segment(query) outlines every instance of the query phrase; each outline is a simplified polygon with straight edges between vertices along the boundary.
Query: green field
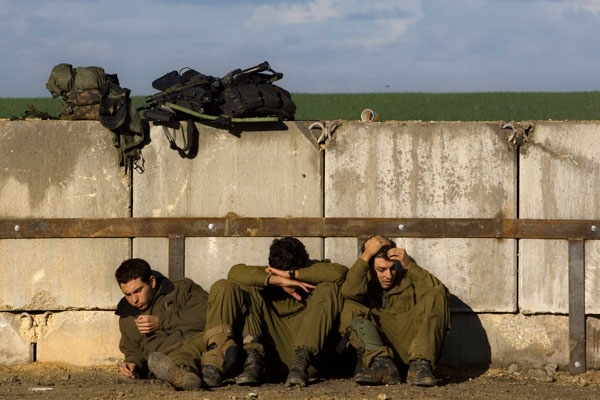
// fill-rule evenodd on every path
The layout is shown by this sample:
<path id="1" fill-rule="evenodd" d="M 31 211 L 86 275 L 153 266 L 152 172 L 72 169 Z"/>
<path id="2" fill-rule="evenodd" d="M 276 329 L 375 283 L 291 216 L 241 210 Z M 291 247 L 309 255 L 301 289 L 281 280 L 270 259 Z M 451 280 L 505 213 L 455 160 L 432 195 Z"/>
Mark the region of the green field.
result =
<path id="1" fill-rule="evenodd" d="M 543 92 L 536 93 L 528 92 L 450 93 L 435 94 L 429 93 L 376 93 L 354 94 L 315 94 L 293 93 L 292 97 L 297 106 L 296 120 L 359 120 L 362 109 L 371 108 L 381 116 L 381 121 L 392 120 L 453 121 L 515 121 L 538 120 L 600 120 L 600 91 L 593 92 L 573 92 L 565 93 Z M 62 99 L 49 98 L 0 98 L 0 118 L 20 117 L 28 109 L 26 104 L 31 103 L 39 110 L 57 116 L 61 111 Z M 144 105 L 144 96 L 134 96 L 133 100 L 137 107 Z"/>

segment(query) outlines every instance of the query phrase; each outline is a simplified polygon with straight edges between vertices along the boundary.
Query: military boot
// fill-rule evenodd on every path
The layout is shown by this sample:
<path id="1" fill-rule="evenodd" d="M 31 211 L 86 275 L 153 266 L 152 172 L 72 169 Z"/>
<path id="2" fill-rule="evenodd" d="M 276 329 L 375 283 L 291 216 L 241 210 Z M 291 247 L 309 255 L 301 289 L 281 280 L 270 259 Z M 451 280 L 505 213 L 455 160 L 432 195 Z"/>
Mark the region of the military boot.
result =
<path id="1" fill-rule="evenodd" d="M 422 359 L 417 359 L 410 362 L 407 377 L 407 383 L 412 385 L 430 387 L 436 385 L 436 380 L 434 376 L 432 366 L 430 361 Z"/>
<path id="2" fill-rule="evenodd" d="M 289 386 L 298 385 L 303 387 L 307 385 L 308 377 L 308 369 L 312 362 L 312 354 L 308 350 L 302 349 L 297 351 L 293 360 L 291 364 L 288 376 L 286 381 L 286 385 Z"/>
<path id="3" fill-rule="evenodd" d="M 224 367 L 226 372 L 226 376 L 230 378 L 236 376 L 242 372 L 244 364 L 244 360 L 246 357 L 246 352 L 239 346 L 235 345 L 230 347 L 225 351 L 224 360 Z"/>
<path id="4" fill-rule="evenodd" d="M 210 365 L 205 365 L 202 369 L 202 379 L 206 386 L 211 387 L 219 387 L 223 385 L 224 378 L 222 373 L 217 367 Z"/>
<path id="5" fill-rule="evenodd" d="M 169 382 L 176 390 L 196 390 L 201 388 L 201 378 L 196 374 L 176 365 L 171 358 L 164 354 L 159 352 L 152 352 L 148 358 L 148 368 L 157 378 Z"/>
<path id="6" fill-rule="evenodd" d="M 266 372 L 266 364 L 263 356 L 256 350 L 253 349 L 248 351 L 247 356 L 242 373 L 236 377 L 236 384 L 244 386 L 258 386 L 263 382 Z"/>
<path id="7" fill-rule="evenodd" d="M 203 337 L 206 342 L 206 350 L 203 352 L 201 361 L 203 366 L 202 373 L 202 379 L 206 386 L 211 387 L 218 387 L 223 385 L 225 379 L 233 377 L 241 372 L 245 357 L 243 349 L 237 345 L 235 341 L 232 327 L 226 324 L 222 324 L 214 327 L 206 331 Z"/>
<path id="8" fill-rule="evenodd" d="M 356 383 L 363 385 L 382 385 L 386 384 L 391 385 L 400 383 L 400 374 L 393 360 L 388 357 L 375 357 L 367 369 L 364 369 L 355 375 L 354 379 Z"/>

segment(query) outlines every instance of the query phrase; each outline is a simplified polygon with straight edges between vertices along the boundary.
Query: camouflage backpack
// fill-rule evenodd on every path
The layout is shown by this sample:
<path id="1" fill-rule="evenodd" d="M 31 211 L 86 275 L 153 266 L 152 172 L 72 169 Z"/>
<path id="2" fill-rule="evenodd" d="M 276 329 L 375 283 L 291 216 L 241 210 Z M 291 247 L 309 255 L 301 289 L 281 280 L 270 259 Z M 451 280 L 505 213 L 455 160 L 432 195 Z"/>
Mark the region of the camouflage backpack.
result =
<path id="1" fill-rule="evenodd" d="M 65 100 L 59 118 L 71 120 L 100 120 L 99 113 L 101 99 L 108 91 L 107 79 L 116 79 L 116 76 L 108 77 L 102 67 L 80 67 L 74 68 L 69 64 L 63 63 L 54 67 L 47 82 L 46 86 L 54 98 L 61 97 Z"/>
<path id="2" fill-rule="evenodd" d="M 120 164 L 128 170 L 132 161 L 135 162 L 141 158 L 141 147 L 145 139 L 145 134 L 141 119 L 130 98 L 130 90 L 126 88 L 121 88 L 116 74 L 106 74 L 104 68 L 94 66 L 73 68 L 72 64 L 60 63 L 53 68 L 48 80 L 46 86 L 54 98 L 62 97 L 64 101 L 59 118 L 69 120 L 99 120 L 104 127 L 112 131 L 115 136 L 114 141 L 115 147 L 119 149 Z M 134 164 L 134 168 L 138 166 Z"/>

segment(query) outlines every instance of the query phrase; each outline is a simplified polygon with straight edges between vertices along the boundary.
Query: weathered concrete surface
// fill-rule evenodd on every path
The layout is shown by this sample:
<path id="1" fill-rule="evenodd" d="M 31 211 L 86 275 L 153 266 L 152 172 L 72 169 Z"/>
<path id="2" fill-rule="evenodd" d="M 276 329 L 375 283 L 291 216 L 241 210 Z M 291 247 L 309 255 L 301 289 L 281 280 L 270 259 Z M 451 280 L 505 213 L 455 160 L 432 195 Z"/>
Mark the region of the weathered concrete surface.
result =
<path id="1" fill-rule="evenodd" d="M 519 217 L 538 219 L 600 219 L 600 192 L 597 187 L 600 180 L 600 157 L 598 141 L 600 134 L 600 125 L 593 122 L 538 122 L 529 137 L 528 143 L 521 148 L 519 175 Z M 524 312 L 551 313 L 566 313 L 568 309 L 568 241 L 520 240 L 519 306 Z M 596 287 L 600 276 L 598 243 L 587 242 L 586 247 L 586 310 L 590 313 L 600 313 L 600 301 Z"/>
<path id="2" fill-rule="evenodd" d="M 322 216 L 322 155 L 304 135 L 297 125 L 290 124 L 286 130 L 259 131 L 244 131 L 239 138 L 223 129 L 217 129 L 201 124 L 196 124 L 199 131 L 199 151 L 194 159 L 181 158 L 177 152 L 171 149 L 161 127 L 153 126 L 150 133 L 152 144 L 144 149 L 146 171 L 142 174 L 134 174 L 133 217 L 223 217 L 230 213 L 246 217 L 303 217 Z"/>
<path id="3" fill-rule="evenodd" d="M 0 217 L 86 218 L 101 217 L 120 217 L 129 216 L 130 204 L 130 180 L 118 166 L 118 154 L 112 143 L 112 133 L 98 122 L 76 121 L 43 121 L 28 120 L 24 121 L 1 121 L 0 138 Z"/>
<path id="4" fill-rule="evenodd" d="M 31 351 L 30 341 L 25 338 L 21 333 L 22 320 L 18 314 L 8 313 L 0 313 L 0 336 L 3 340 L 0 340 L 0 365 L 16 365 L 29 363 L 32 359 L 30 351 Z M 23 324 L 23 328 L 29 329 L 27 321 Z"/>
<path id="5" fill-rule="evenodd" d="M 44 362 L 65 363 L 84 366 L 89 365 L 98 365 L 115 364 L 121 360 L 123 356 L 120 352 L 118 346 L 120 335 L 118 327 L 118 318 L 113 311 L 70 311 L 66 312 L 50 313 L 46 316 L 45 321 L 39 321 L 37 344 L 37 361 Z"/>
<path id="6" fill-rule="evenodd" d="M 88 218 L 125 217 L 130 216 L 130 177 L 124 176 L 118 165 L 118 154 L 112 143 L 112 133 L 97 122 L 29 121 L 2 122 L 0 133 L 0 217 Z M 4 279 L 0 280 L 0 310 L 38 310 L 107 307 L 114 306 L 118 291 L 112 277 L 116 263 L 130 256 L 129 239 L 25 239 L 21 240 L 0 240 L 0 270 L 4 271 Z"/>
<path id="7" fill-rule="evenodd" d="M 115 364 L 124 357 L 120 352 L 118 346 L 120 335 L 118 327 L 118 318 L 113 311 L 80 311 L 48 312 L 38 314 L 25 312 L 19 313 L 0 313 L 0 365 L 24 364 L 35 361 L 41 362 L 64 363 L 83 366 Z"/>
<path id="8" fill-rule="evenodd" d="M 523 366 L 537 367 L 547 364 L 556 364 L 565 368 L 569 363 L 569 352 L 568 317 L 555 315 L 531 316 L 526 316 L 519 314 L 493 314 L 453 313 L 452 318 L 452 326 L 445 346 L 441 363 L 455 367 L 467 366 L 476 367 L 484 367 L 491 366 L 501 368 L 517 363 Z"/>
<path id="9" fill-rule="evenodd" d="M 457 366 L 483 366 L 506 367 L 514 363 L 526 366 L 538 367 L 547 364 L 556 364 L 561 367 L 566 367 L 569 363 L 569 350 L 568 317 L 552 315 L 526 316 L 519 314 L 490 314 L 456 313 L 453 317 L 453 323 L 447 339 L 442 362 L 448 365 Z"/>
<path id="10" fill-rule="evenodd" d="M 417 218 L 473 218 L 516 218 L 516 153 L 507 144 L 505 134 L 499 124 L 441 123 L 395 123 L 347 124 L 336 130 L 335 144 L 328 147 L 325 160 L 325 216 L 330 217 Z M 401 238 L 402 231 L 398 230 L 398 244 L 407 248 L 420 264 L 439 277 L 456 297 L 452 308 L 456 310 L 512 312 L 517 308 L 515 240 L 465 239 L 417 239 Z M 351 265 L 356 257 L 356 240 L 328 238 L 326 242 L 326 255 Z"/>
<path id="11" fill-rule="evenodd" d="M 586 320 L 586 364 L 587 368 L 592 369 L 600 369 L 600 319 L 596 316 L 588 316 Z"/>
<path id="12" fill-rule="evenodd" d="M 300 129 L 306 130 L 302 123 L 278 126 L 276 130 L 262 131 L 244 131 L 239 138 L 223 129 L 217 129 L 198 123 L 199 137 L 198 154 L 192 159 L 183 158 L 170 148 L 161 126 L 154 126 L 151 130 L 152 145 L 144 149 L 145 174 L 134 174 L 133 215 L 137 217 L 222 217 L 232 213 L 245 217 L 319 217 L 323 216 L 322 171 L 322 154 Z M 186 253 L 186 275 L 207 289 L 215 280 L 225 277 L 230 267 L 239 262 L 266 266 L 268 250 L 272 238 L 187 238 L 185 243 Z M 166 265 L 165 252 L 169 243 L 153 239 L 135 239 L 134 254 L 147 259 L 155 265 Z M 311 256 L 320 257 L 322 251 L 319 239 L 310 239 L 313 249 Z M 175 135 L 180 141 L 182 137 L 180 131 Z"/>
<path id="13" fill-rule="evenodd" d="M 121 297 L 114 275 L 115 268 L 125 259 L 129 257 L 130 247 L 126 239 L 37 239 L 23 240 L 0 240 L 0 264 L 5 278 L 0 280 L 0 310 L 55 310 L 79 308 L 89 309 L 96 308 L 113 308 Z"/>

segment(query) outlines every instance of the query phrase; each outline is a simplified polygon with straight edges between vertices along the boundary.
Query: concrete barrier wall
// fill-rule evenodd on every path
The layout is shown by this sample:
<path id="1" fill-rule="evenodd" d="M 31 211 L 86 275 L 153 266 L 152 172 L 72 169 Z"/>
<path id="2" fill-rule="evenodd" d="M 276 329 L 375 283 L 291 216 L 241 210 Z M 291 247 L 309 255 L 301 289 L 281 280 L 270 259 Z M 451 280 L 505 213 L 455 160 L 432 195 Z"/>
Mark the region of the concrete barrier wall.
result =
<path id="1" fill-rule="evenodd" d="M 575 122 L 538 122 L 519 151 L 509 142 L 510 133 L 500 123 L 444 122 L 401 122 L 367 123 L 342 121 L 324 150 L 315 142 L 321 131 L 309 131 L 309 121 L 245 129 L 239 137 L 224 130 L 198 124 L 198 154 L 190 160 L 171 150 L 161 127 L 151 128 L 151 142 L 143 150 L 145 173 L 124 176 L 112 143 L 112 134 L 96 122 L 34 121 L 4 121 L 0 123 L 0 218 L 205 217 L 222 217 L 233 214 L 246 217 L 342 217 L 599 219 L 600 199 L 597 187 L 600 160 L 597 152 L 600 124 Z M 568 365 L 569 357 L 567 241 L 553 240 L 402 238 L 400 230 L 397 240 L 423 266 L 443 280 L 452 293 L 453 326 L 444 353 L 444 363 L 455 366 L 504 366 L 515 363 Z M 115 363 L 119 360 L 117 319 L 113 310 L 121 295 L 112 274 L 122 260 L 131 256 L 147 258 L 155 269 L 167 274 L 168 241 L 161 238 L 124 239 L 38 239 L 0 240 L 0 268 L 4 273 L 0 285 L 0 364 L 16 364 L 36 361 L 94 365 Z M 207 289 L 235 263 L 265 264 L 271 238 L 187 238 L 185 244 L 186 274 Z M 598 343 L 600 300 L 595 292 L 600 256 L 597 241 L 586 241 L 587 368 L 600 367 Z M 304 238 L 311 257 L 325 257 L 350 266 L 357 257 L 357 238 Z"/>

